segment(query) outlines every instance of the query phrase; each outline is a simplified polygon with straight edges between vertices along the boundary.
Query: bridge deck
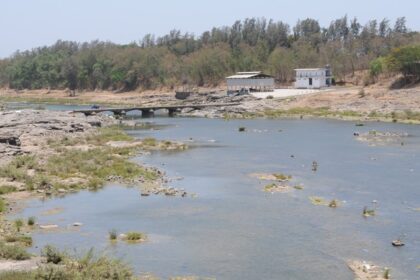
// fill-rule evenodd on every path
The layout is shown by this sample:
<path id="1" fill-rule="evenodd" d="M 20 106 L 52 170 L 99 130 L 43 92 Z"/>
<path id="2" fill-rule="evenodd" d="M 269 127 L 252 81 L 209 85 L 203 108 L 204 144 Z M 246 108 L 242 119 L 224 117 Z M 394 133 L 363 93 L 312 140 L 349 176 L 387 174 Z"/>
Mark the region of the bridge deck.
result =
<path id="1" fill-rule="evenodd" d="M 165 109 L 169 111 L 175 111 L 179 109 L 189 108 L 196 109 L 200 109 L 208 107 L 216 107 L 233 106 L 240 105 L 240 103 L 209 103 L 207 104 L 194 104 L 172 105 L 167 105 L 151 106 L 137 107 L 115 108 L 108 108 L 90 109 L 74 110 L 73 113 L 83 113 L 87 115 L 104 112 L 112 112 L 117 114 L 119 113 L 132 111 L 136 110 L 143 111 L 153 111 Z"/>

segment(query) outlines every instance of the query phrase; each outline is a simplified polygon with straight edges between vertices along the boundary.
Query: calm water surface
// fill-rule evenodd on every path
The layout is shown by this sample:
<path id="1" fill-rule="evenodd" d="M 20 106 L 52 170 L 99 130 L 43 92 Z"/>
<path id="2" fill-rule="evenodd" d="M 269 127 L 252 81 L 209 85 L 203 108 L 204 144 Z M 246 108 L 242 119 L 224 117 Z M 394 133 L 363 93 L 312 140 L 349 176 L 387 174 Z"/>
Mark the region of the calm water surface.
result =
<path id="1" fill-rule="evenodd" d="M 413 209 L 420 207 L 420 126 L 374 123 L 369 123 L 364 127 L 355 127 L 354 123 L 324 120 L 239 120 L 231 121 L 189 118 L 168 118 L 158 117 L 150 120 L 155 123 L 169 126 L 159 130 L 128 131 L 135 137 L 152 137 L 188 141 L 191 149 L 181 152 L 161 152 L 132 159 L 138 162 L 157 167 L 165 171 L 169 177 L 183 177 L 183 180 L 170 182 L 171 186 L 185 188 L 188 192 L 197 194 L 197 198 L 141 197 L 137 189 L 111 185 L 97 192 L 84 192 L 46 201 L 32 200 L 20 217 L 36 216 L 40 224 L 55 223 L 64 228 L 75 222 L 83 222 L 80 230 L 34 234 L 35 253 L 48 243 L 72 251 L 83 252 L 92 247 L 111 255 L 121 257 L 139 272 L 150 272 L 162 278 L 177 275 L 196 275 L 221 279 L 354 279 L 346 264 L 347 260 L 360 259 L 391 267 L 393 277 L 400 279 L 420 279 L 420 271 L 416 268 L 420 263 L 420 212 Z M 293 175 L 293 184 L 303 184 L 305 188 L 286 194 L 268 194 L 261 191 L 265 183 L 248 175 L 255 172 L 279 172 Z M 372 146 L 356 141 L 353 136 L 354 130 L 367 131 L 372 129 L 410 133 L 404 145 Z M 112 246 L 108 241 L 108 232 L 116 228 L 120 233 L 135 230 L 147 233 L 151 239 L 147 244 L 127 245 L 122 242 Z M 341 200 L 341 207 L 335 209 L 312 205 L 309 200 L 310 195 Z M 360 215 L 364 206 L 376 207 L 377 216 L 365 219 Z M 389 242 L 401 236 L 407 244 L 401 248 L 393 248 Z M 41 213 L 52 208 L 64 208 L 60 214 L 46 216 Z M 315 159 L 319 165 L 317 173 L 311 172 L 311 164 Z M 238 132 L 239 126 L 246 126 L 247 132 Z M 377 206 L 371 203 L 377 199 Z"/>

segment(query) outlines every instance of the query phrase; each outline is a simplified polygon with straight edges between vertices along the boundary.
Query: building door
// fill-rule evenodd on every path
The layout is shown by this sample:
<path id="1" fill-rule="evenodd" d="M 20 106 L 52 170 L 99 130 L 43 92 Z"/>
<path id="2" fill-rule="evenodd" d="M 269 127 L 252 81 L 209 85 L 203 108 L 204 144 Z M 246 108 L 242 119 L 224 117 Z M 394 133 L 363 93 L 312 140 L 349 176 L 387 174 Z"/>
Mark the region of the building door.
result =
<path id="1" fill-rule="evenodd" d="M 312 86 L 313 85 L 313 81 L 312 78 L 309 78 L 309 85 Z"/>

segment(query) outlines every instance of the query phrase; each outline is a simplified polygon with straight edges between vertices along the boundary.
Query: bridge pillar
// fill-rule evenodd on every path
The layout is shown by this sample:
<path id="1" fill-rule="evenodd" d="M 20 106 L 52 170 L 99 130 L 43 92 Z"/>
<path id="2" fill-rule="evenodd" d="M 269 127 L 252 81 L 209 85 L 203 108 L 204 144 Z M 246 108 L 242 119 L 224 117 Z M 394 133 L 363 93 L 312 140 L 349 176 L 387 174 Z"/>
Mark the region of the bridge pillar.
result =
<path id="1" fill-rule="evenodd" d="M 142 117 L 145 118 L 149 118 L 154 116 L 154 111 L 151 109 L 143 109 L 141 110 L 142 114 Z"/>
<path id="2" fill-rule="evenodd" d="M 170 117 L 174 117 L 178 111 L 178 109 L 174 108 L 170 108 L 169 110 L 168 108 L 168 113 Z"/>
<path id="3" fill-rule="evenodd" d="M 126 115 L 126 111 L 124 110 L 114 110 L 112 111 L 114 115 L 118 118 L 120 118 Z"/>

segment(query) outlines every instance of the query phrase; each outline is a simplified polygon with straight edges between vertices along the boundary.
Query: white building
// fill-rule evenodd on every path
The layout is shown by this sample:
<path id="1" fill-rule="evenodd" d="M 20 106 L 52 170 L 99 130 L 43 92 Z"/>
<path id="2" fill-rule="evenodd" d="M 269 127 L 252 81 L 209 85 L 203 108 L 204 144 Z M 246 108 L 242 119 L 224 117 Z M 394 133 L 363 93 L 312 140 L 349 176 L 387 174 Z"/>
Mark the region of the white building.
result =
<path id="1" fill-rule="evenodd" d="M 327 87 L 331 86 L 332 82 L 332 74 L 329 66 L 323 68 L 311 68 L 299 69 L 295 69 L 296 75 L 295 88 L 301 88 L 305 89 L 320 88 Z"/>
<path id="2" fill-rule="evenodd" d="M 238 92 L 244 90 L 251 92 L 266 92 L 274 90 L 274 78 L 261 72 L 238 72 L 234 75 L 226 78 L 227 86 L 228 93 Z"/>

